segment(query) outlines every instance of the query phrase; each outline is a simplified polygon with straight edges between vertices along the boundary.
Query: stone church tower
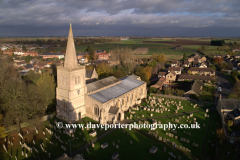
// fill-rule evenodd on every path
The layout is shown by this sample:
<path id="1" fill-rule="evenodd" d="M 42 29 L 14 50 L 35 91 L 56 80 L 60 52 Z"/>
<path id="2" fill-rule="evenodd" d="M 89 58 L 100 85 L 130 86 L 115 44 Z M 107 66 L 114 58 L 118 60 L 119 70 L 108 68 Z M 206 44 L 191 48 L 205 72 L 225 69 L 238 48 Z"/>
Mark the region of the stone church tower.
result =
<path id="1" fill-rule="evenodd" d="M 75 48 L 73 35 L 71 23 L 70 26 L 66 51 L 64 66 L 58 66 L 57 69 L 57 81 L 56 96 L 57 104 L 56 108 L 57 112 L 57 117 L 66 121 L 70 122 L 74 122 L 81 118 L 81 117 L 85 116 L 85 95 L 87 91 L 85 79 L 85 66 L 79 66 L 77 62 L 76 52 Z"/>

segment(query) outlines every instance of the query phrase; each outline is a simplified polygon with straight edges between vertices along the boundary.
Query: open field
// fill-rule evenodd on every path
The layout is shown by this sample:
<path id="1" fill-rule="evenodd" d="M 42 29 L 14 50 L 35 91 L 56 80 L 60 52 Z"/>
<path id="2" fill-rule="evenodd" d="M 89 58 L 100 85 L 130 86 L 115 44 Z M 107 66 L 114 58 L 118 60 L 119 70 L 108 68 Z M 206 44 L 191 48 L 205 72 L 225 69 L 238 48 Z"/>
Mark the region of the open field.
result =
<path id="1" fill-rule="evenodd" d="M 154 53 L 159 54 L 172 55 L 177 55 L 181 56 L 185 53 L 188 57 L 189 56 L 193 53 L 192 51 L 188 49 L 180 50 L 174 50 L 171 46 L 163 44 L 154 44 L 134 43 L 130 44 L 124 43 L 103 43 L 101 44 L 92 44 L 92 46 L 94 49 L 95 50 L 106 50 L 107 52 L 113 50 L 117 48 L 122 48 L 127 47 L 132 49 L 134 53 L 134 51 L 134 50 L 139 51 L 139 49 L 138 48 L 145 48 L 145 52 L 144 55 L 151 55 Z M 82 52 L 84 52 L 88 46 L 89 45 L 84 45 L 80 46 L 76 46 L 76 49 L 77 53 Z M 59 51 L 67 49 L 64 47 L 57 47 L 55 49 L 58 53 Z M 135 53 L 137 55 L 142 55 L 144 54 L 137 52 L 139 53 Z M 148 51 L 146 54 L 146 50 L 148 49 Z"/>
<path id="2" fill-rule="evenodd" d="M 134 50 L 133 53 L 134 54 L 147 54 L 148 52 L 148 48 L 138 48 Z"/>
<path id="3" fill-rule="evenodd" d="M 182 46 L 187 45 L 210 45 L 210 42 L 206 41 L 189 40 L 188 40 L 176 39 L 176 41 L 143 41 L 143 43 L 163 43 L 175 46 L 180 45 Z"/>

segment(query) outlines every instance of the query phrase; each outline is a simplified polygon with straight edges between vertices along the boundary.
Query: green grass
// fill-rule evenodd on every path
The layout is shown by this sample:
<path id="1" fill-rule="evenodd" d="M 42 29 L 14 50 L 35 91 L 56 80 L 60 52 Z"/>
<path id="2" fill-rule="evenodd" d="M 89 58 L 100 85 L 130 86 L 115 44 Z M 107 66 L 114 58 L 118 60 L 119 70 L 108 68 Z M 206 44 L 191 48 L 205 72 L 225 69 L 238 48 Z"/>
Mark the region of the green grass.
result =
<path id="1" fill-rule="evenodd" d="M 63 144 L 57 140 L 54 136 L 48 133 L 45 129 L 45 127 L 50 128 L 47 121 L 44 121 L 38 128 L 39 134 L 36 134 L 36 133 L 33 126 L 32 128 L 28 130 L 32 130 L 29 135 L 25 134 L 24 135 L 24 140 L 21 142 L 23 143 L 25 142 L 28 146 L 33 147 L 34 145 L 37 149 L 39 153 L 36 153 L 34 150 L 32 154 L 24 148 L 24 152 L 28 153 L 28 158 L 25 159 L 34 159 L 33 158 L 33 154 L 41 159 L 48 159 L 48 157 L 47 153 L 43 152 L 39 145 L 44 142 L 44 149 L 51 153 L 51 159 L 54 159 L 60 156 L 64 153 L 70 154 L 70 144 L 68 140 L 72 141 L 71 142 L 71 147 L 72 151 L 74 151 L 78 149 L 84 145 L 95 139 L 99 136 L 106 132 L 105 130 L 100 131 L 100 129 L 97 129 L 97 136 L 93 137 L 89 136 L 89 134 L 92 130 L 91 129 L 82 131 L 82 130 L 78 128 L 74 134 L 76 136 L 72 137 L 71 137 L 67 135 L 62 132 L 60 133 L 56 131 L 52 128 L 51 130 L 58 135 L 63 142 Z M 14 146 L 8 145 L 8 151 L 13 154 L 12 155 L 14 158 L 16 154 L 18 158 L 19 159 L 24 159 L 26 158 L 25 157 L 21 155 L 22 148 L 19 143 L 20 137 L 16 136 L 14 142 Z M 0 159 L 9 159 L 9 155 L 3 150 L 1 150 L 0 153 Z M 97 122 L 89 118 L 85 118 L 83 119 L 87 122 L 97 123 Z M 49 140 L 46 140 L 44 135 L 43 134 L 43 128 L 44 128 L 46 135 L 46 136 Z M 66 151 L 65 151 L 61 149 L 61 145 L 62 145 L 66 147 Z M 55 126 L 53 122 L 55 118 L 50 120 L 52 126 Z M 31 140 L 35 139 L 36 145 L 33 144 Z M 55 145 L 49 144 L 51 140 L 54 144 Z M 57 122 L 58 122 L 62 121 L 57 119 L 56 118 Z M 87 139 L 84 142 L 83 138 Z M 84 123 L 86 126 L 86 123 L 82 122 L 79 123 Z M 78 133 L 81 132 L 81 135 Z"/>
<path id="2" fill-rule="evenodd" d="M 161 158 L 162 159 L 166 159 L 170 156 L 166 153 L 170 152 L 174 152 L 172 153 L 177 156 L 180 155 L 182 159 L 187 160 L 192 158 L 188 157 L 181 153 L 176 152 L 172 147 L 166 147 L 167 152 L 163 152 L 164 145 L 149 138 L 133 130 L 129 131 L 130 133 L 128 136 L 126 132 L 124 134 L 122 130 L 118 129 L 111 133 L 107 136 L 99 140 L 95 143 L 95 147 L 88 147 L 90 152 L 88 153 L 87 154 L 86 149 L 79 153 L 83 154 L 83 155 L 85 159 L 104 160 L 110 160 L 112 155 L 115 151 L 119 153 L 119 159 L 127 160 L 138 159 L 136 160 L 153 159 L 159 159 L 160 156 Z M 156 146 L 159 150 L 154 154 L 149 153 L 149 149 L 153 146 Z M 108 143 L 108 147 L 104 149 L 100 148 L 101 144 L 105 143 L 106 142 Z M 115 146 L 113 146 L 113 142 L 118 145 L 119 145 L 119 150 L 118 148 L 117 150 Z M 130 140 L 134 143 L 130 144 Z M 120 140 L 120 143 L 117 141 Z"/>
<path id="3" fill-rule="evenodd" d="M 238 95 L 236 94 L 229 94 L 227 98 L 230 99 L 238 99 Z"/>
<path id="4" fill-rule="evenodd" d="M 236 158 L 237 153 L 234 146 L 233 145 L 229 143 L 230 142 L 226 140 L 221 143 L 218 143 L 218 154 L 217 156 L 218 160 L 235 160 Z M 228 154 L 229 151 L 229 156 Z"/>
<path id="5" fill-rule="evenodd" d="M 236 81 L 230 74 L 222 72 L 224 76 L 225 76 L 228 81 L 234 85 L 236 82 Z"/>
<path id="6" fill-rule="evenodd" d="M 210 159 L 214 159 L 214 158 L 216 155 L 215 150 L 216 152 L 216 141 L 217 143 L 216 130 L 223 127 L 221 125 L 221 120 L 217 111 L 218 110 L 212 110 L 212 116 L 211 123 L 209 127 L 209 131 L 207 137 L 205 145 L 205 152 L 206 156 L 210 158 Z M 214 132 L 214 134 L 211 133 Z M 214 146 L 211 145 L 214 144 Z"/>
<path id="7" fill-rule="evenodd" d="M 209 101 L 214 102 L 215 98 L 215 87 L 213 86 L 203 86 L 202 93 L 199 98 L 204 101 Z"/>
<path id="8" fill-rule="evenodd" d="M 132 49 L 133 50 L 137 49 L 138 48 L 149 48 L 148 55 L 152 55 L 154 53 L 158 54 L 173 55 L 181 55 L 181 57 L 184 53 L 189 56 L 189 55 L 193 54 L 191 53 L 193 52 L 188 49 L 182 50 L 175 50 L 171 48 L 173 47 L 167 44 L 159 43 L 143 43 L 141 42 L 145 40 L 154 41 L 159 41 L 156 39 L 135 39 L 133 40 L 125 40 L 120 42 L 108 43 L 104 43 L 92 44 L 92 47 L 96 50 L 103 50 L 110 51 L 119 47 L 120 48 L 127 47 Z M 84 45 L 78 46 L 76 46 L 76 49 L 77 53 L 82 52 L 84 52 L 88 46 L 88 44 Z M 57 47 L 54 49 L 58 52 L 59 52 L 66 49 L 66 47 Z"/>
<path id="9" fill-rule="evenodd" d="M 143 109 L 137 110 L 131 110 L 135 112 L 135 113 L 132 117 L 133 120 L 137 120 L 142 118 L 142 115 L 144 115 L 144 118 L 148 118 L 152 116 L 150 115 L 153 114 L 153 117 L 165 116 L 169 115 L 173 115 L 175 114 L 175 110 L 177 110 L 177 107 L 175 105 L 171 104 L 169 105 L 171 106 L 166 108 L 170 109 L 170 112 L 166 111 L 165 110 L 162 114 L 160 111 L 160 113 L 144 110 Z M 200 110 L 208 108 L 213 107 L 213 105 L 206 104 L 206 105 L 200 107 L 199 104 L 196 108 L 192 108 L 194 107 L 192 106 L 196 104 L 186 100 L 182 100 L 174 99 L 177 103 L 178 104 L 180 100 L 181 102 L 182 107 L 183 105 L 183 109 L 181 109 L 177 112 L 180 113 L 182 113 L 194 111 Z M 150 107 L 150 103 L 144 102 L 146 103 L 142 103 L 141 106 L 145 106 L 149 105 Z M 132 113 L 127 112 L 126 114 L 125 112 L 125 117 L 130 117 L 130 114 Z M 165 98 L 163 102 L 163 106 L 167 106 L 164 104 L 166 101 L 167 100 L 171 100 L 167 98 Z M 157 104 L 154 108 L 160 108 Z M 192 103 L 193 105 L 191 105 Z"/>
<path id="10" fill-rule="evenodd" d="M 181 117 L 181 121 L 180 119 L 179 124 L 189 124 L 190 127 L 190 123 L 185 121 L 187 120 L 191 120 L 191 125 L 193 122 L 193 118 L 196 118 L 196 120 L 200 125 L 200 129 L 182 129 L 178 128 L 176 129 L 177 133 L 178 134 L 174 134 L 174 136 L 178 136 L 178 139 L 172 138 L 166 135 L 166 133 L 170 133 L 171 132 L 167 130 L 159 129 L 159 128 L 152 132 L 154 132 L 158 131 L 158 136 L 162 136 L 164 138 L 168 139 L 172 142 L 174 142 L 178 145 L 180 145 L 189 149 L 190 151 L 191 149 L 191 154 L 200 159 L 203 159 L 203 156 L 201 152 L 202 147 L 205 134 L 206 134 L 207 129 L 207 125 L 209 121 L 209 118 L 206 118 L 204 117 L 205 111 L 200 111 L 202 112 L 193 113 L 193 117 L 189 117 L 191 118 L 187 119 L 188 114 L 187 116 L 186 114 L 184 119 L 182 115 Z M 161 121 L 161 124 L 168 124 L 169 122 L 176 125 L 175 118 L 179 118 L 181 116 L 171 116 L 173 117 L 168 117 L 157 119 L 155 120 L 160 121 Z M 180 137 L 182 137 L 190 140 L 190 143 L 181 142 L 180 139 Z M 193 143 L 197 143 L 198 145 L 198 147 L 193 147 L 192 145 Z M 141 129 L 147 133 L 151 129 Z M 186 132 L 192 133 L 191 134 L 191 136 L 187 135 Z M 203 127 L 203 124 L 206 124 L 206 127 Z M 210 114 L 209 112 L 210 116 L 213 116 Z M 173 118 L 173 122 L 172 120 Z M 184 132 L 185 130 L 185 134 Z"/>

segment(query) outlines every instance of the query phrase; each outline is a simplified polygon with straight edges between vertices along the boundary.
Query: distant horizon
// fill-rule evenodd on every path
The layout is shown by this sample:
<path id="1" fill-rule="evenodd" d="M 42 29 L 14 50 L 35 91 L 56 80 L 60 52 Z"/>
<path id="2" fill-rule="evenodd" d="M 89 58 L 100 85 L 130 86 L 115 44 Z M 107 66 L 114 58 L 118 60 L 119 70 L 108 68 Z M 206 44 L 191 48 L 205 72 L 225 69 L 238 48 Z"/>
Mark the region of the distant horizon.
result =
<path id="1" fill-rule="evenodd" d="M 198 36 L 194 37 L 196 36 L 187 36 L 177 37 L 179 36 L 174 37 L 168 36 L 170 37 L 164 36 L 163 37 L 157 36 L 80 36 L 76 35 L 78 36 L 74 36 L 74 38 L 79 38 L 84 37 L 88 38 L 93 37 L 95 38 L 100 37 L 107 37 L 105 38 L 112 37 L 119 37 L 119 38 L 123 37 L 127 37 L 131 38 L 129 37 L 144 38 L 160 38 L 158 39 L 163 38 L 207 38 L 205 39 L 210 38 L 208 39 L 213 38 L 240 38 L 240 37 L 219 37 L 221 36 L 217 37 L 211 37 L 201 36 L 203 37 Z M 0 36 L 2 38 L 35 38 L 42 37 L 40 38 L 49 37 L 62 37 L 66 38 L 69 36 L 67 35 L 65 36 Z"/>

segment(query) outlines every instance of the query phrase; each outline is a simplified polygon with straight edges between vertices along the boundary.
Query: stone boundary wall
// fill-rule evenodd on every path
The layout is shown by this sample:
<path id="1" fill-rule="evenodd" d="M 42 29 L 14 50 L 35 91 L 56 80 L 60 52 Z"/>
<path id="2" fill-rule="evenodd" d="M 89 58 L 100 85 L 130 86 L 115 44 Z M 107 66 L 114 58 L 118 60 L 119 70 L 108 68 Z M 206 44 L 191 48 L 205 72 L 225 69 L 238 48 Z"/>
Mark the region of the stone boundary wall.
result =
<path id="1" fill-rule="evenodd" d="M 42 119 L 40 120 L 41 122 L 51 119 L 55 116 L 56 116 L 56 112 L 51 113 L 53 114 L 46 115 L 40 118 Z M 31 122 L 22 122 L 24 123 L 20 123 L 21 128 L 24 128 L 32 125 Z M 9 127 L 4 131 L 6 132 L 10 132 L 16 130 L 16 125 L 14 125 Z"/>
<path id="2" fill-rule="evenodd" d="M 171 95 L 157 94 L 152 94 L 152 93 L 149 95 L 154 95 L 166 98 L 171 98 L 175 99 L 186 100 L 197 103 L 206 103 L 211 104 L 215 104 L 217 103 L 204 101 L 199 101 L 192 99 L 188 97 L 175 96 Z"/>

